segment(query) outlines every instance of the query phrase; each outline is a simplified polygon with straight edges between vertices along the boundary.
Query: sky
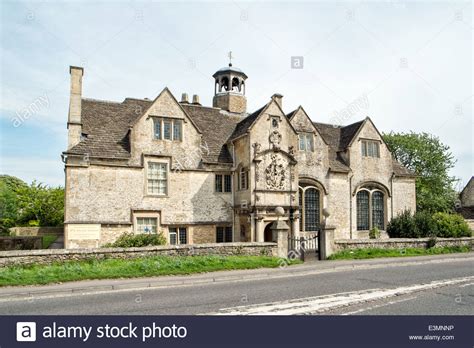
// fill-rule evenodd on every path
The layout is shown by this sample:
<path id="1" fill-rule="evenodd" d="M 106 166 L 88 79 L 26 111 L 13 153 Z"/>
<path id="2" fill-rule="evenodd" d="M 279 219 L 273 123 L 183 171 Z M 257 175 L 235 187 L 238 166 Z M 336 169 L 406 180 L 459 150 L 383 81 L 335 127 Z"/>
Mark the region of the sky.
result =
<path id="1" fill-rule="evenodd" d="M 473 174 L 473 135 L 472 2 L 386 1 L 245 2 L 225 1 L 218 2 L 86 1 L 1 1 L 0 112 L 0 173 L 14 175 L 28 182 L 35 180 L 53 186 L 64 185 L 64 168 L 60 156 L 67 144 L 67 121 L 70 86 L 69 65 L 84 66 L 83 97 L 119 101 L 127 97 L 154 99 L 166 85 L 179 100 L 182 92 L 199 95 L 202 104 L 211 106 L 214 89 L 212 74 L 228 63 L 228 52 L 232 51 L 234 66 L 241 68 L 249 76 L 246 86 L 249 112 L 267 103 L 274 93 L 283 94 L 283 111 L 290 112 L 301 104 L 313 121 L 348 125 L 369 115 L 381 132 L 425 132 L 438 136 L 451 150 L 457 162 L 451 173 L 460 179 L 457 189 L 461 189 Z"/>

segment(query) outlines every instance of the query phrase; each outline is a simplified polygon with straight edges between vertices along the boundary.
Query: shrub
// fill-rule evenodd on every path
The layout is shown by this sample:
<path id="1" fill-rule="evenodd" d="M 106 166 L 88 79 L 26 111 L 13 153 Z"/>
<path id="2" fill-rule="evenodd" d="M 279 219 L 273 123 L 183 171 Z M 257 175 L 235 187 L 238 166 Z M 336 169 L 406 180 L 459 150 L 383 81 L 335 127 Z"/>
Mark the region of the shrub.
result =
<path id="1" fill-rule="evenodd" d="M 453 214 L 438 212 L 433 215 L 433 219 L 437 226 L 437 236 L 446 238 L 469 237 L 472 235 L 470 228 L 464 220 L 463 217 L 457 214 Z"/>
<path id="2" fill-rule="evenodd" d="M 376 239 L 380 238 L 380 230 L 376 227 L 372 228 L 369 232 L 369 238 L 372 239 Z"/>
<path id="3" fill-rule="evenodd" d="M 415 222 L 410 210 L 406 210 L 394 218 L 390 221 L 387 227 L 387 232 L 390 238 L 413 238 L 418 237 L 414 234 L 416 234 L 416 227 Z"/>
<path id="4" fill-rule="evenodd" d="M 161 245 L 166 245 L 166 239 L 162 233 L 154 234 L 136 234 L 127 232 L 123 234 L 113 243 L 106 244 L 104 247 L 119 247 L 123 248 L 152 246 Z"/>
<path id="5" fill-rule="evenodd" d="M 425 211 L 417 212 L 414 216 L 415 229 L 414 233 L 414 237 L 419 238 L 430 237 L 437 236 L 437 225 L 430 212 Z"/>
<path id="6" fill-rule="evenodd" d="M 387 233 L 392 238 L 435 238 L 437 237 L 448 238 L 467 237 L 473 235 L 467 224 L 461 216 L 457 214 L 442 213 L 440 212 L 433 215 L 427 212 L 418 212 L 413 215 L 409 211 L 405 211 L 391 220 L 387 227 Z"/>

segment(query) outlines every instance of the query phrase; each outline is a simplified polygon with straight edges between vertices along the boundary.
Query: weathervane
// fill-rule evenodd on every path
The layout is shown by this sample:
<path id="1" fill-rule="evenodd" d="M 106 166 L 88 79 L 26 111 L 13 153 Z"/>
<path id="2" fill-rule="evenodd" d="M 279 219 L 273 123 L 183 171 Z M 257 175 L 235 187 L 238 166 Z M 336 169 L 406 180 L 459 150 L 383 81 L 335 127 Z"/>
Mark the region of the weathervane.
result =
<path id="1" fill-rule="evenodd" d="M 234 58 L 232 54 L 232 51 L 229 51 L 228 53 L 229 63 L 229 67 L 233 66 L 232 65 L 232 59 Z"/>

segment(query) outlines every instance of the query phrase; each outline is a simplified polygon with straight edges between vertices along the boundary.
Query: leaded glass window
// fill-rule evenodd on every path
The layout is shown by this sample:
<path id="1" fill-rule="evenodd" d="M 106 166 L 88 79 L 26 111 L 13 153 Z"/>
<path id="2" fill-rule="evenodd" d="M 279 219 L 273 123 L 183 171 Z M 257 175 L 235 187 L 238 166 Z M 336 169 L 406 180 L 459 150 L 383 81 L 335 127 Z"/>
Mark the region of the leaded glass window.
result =
<path id="1" fill-rule="evenodd" d="M 182 140 L 182 121 L 180 120 L 174 120 L 173 123 L 173 140 L 180 141 Z"/>
<path id="2" fill-rule="evenodd" d="M 182 227 L 181 227 L 177 230 L 179 230 L 179 244 L 187 244 L 187 233 L 186 228 Z"/>
<path id="3" fill-rule="evenodd" d="M 172 139 L 171 137 L 172 121 L 170 120 L 163 120 L 163 138 L 167 140 L 171 140 Z"/>
<path id="4" fill-rule="evenodd" d="M 357 202 L 357 230 L 368 230 L 369 228 L 369 192 L 364 190 L 359 192 L 358 191 L 356 200 Z"/>
<path id="5" fill-rule="evenodd" d="M 137 232 L 140 233 L 156 233 L 157 231 L 157 219 L 155 218 L 138 217 L 137 220 Z"/>
<path id="6" fill-rule="evenodd" d="M 167 164 L 165 163 L 148 162 L 147 179 L 147 190 L 148 194 L 152 194 L 165 195 L 167 194 Z"/>
<path id="7" fill-rule="evenodd" d="M 299 139 L 299 150 L 302 151 L 314 151 L 314 138 L 312 133 L 302 133 L 298 135 Z"/>
<path id="8" fill-rule="evenodd" d="M 384 197 L 383 193 L 379 191 L 376 191 L 372 193 L 372 227 L 376 227 L 381 230 L 385 229 L 384 228 Z"/>
<path id="9" fill-rule="evenodd" d="M 232 191 L 231 176 L 232 175 L 224 175 L 224 192 L 228 192 L 227 193 Z"/>
<path id="10" fill-rule="evenodd" d="M 227 193 L 232 192 L 231 175 L 227 174 L 216 174 L 215 179 L 215 191 L 218 192 L 223 192 Z"/>
<path id="11" fill-rule="evenodd" d="M 187 244 L 187 229 L 184 227 L 169 227 L 169 234 L 170 244 L 174 245 L 175 244 Z"/>
<path id="12" fill-rule="evenodd" d="M 183 121 L 179 119 L 165 118 L 153 117 L 154 127 L 154 138 L 160 140 L 165 139 L 167 140 L 182 141 L 183 133 Z"/>
<path id="13" fill-rule="evenodd" d="M 187 231 L 186 227 L 169 227 L 169 234 L 170 244 L 187 244 Z"/>
<path id="14" fill-rule="evenodd" d="M 380 157 L 380 151 L 379 149 L 380 145 L 378 141 L 366 140 L 362 140 L 361 143 L 361 152 L 362 156 L 367 157 Z"/>
<path id="15" fill-rule="evenodd" d="M 162 134 L 161 119 L 154 119 L 154 133 L 155 139 L 162 139 Z"/>
<path id="16" fill-rule="evenodd" d="M 303 196 L 304 194 L 302 189 L 299 189 L 299 206 L 300 218 L 299 222 L 300 226 L 300 231 L 304 231 L 303 226 L 303 220 L 304 220 L 303 216 L 304 212 L 303 207 Z"/>
<path id="17" fill-rule="evenodd" d="M 218 226 L 216 229 L 216 242 L 219 243 L 223 243 L 232 242 L 233 239 L 232 226 Z"/>
<path id="18" fill-rule="evenodd" d="M 220 174 L 216 174 L 215 179 L 215 191 L 218 192 L 223 192 L 222 181 L 222 175 Z"/>
<path id="19" fill-rule="evenodd" d="M 319 227 L 319 212 L 320 208 L 319 199 L 319 192 L 317 189 L 310 187 L 305 190 L 304 201 L 304 220 L 305 231 L 317 231 Z"/>
<path id="20" fill-rule="evenodd" d="M 169 231 L 169 236 L 170 244 L 173 245 L 177 244 L 177 229 L 175 228 L 171 228 L 170 226 Z"/>

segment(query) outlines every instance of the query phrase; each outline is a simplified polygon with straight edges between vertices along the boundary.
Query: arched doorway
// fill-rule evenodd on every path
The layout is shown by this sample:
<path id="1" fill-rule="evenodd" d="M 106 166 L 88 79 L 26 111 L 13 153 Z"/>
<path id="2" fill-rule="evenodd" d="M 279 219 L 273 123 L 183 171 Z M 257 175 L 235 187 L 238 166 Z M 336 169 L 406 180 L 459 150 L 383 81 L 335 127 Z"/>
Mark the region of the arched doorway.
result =
<path id="1" fill-rule="evenodd" d="M 274 242 L 273 237 L 273 233 L 271 229 L 271 227 L 273 223 L 271 222 L 267 224 L 264 230 L 264 241 L 267 242 Z"/>

